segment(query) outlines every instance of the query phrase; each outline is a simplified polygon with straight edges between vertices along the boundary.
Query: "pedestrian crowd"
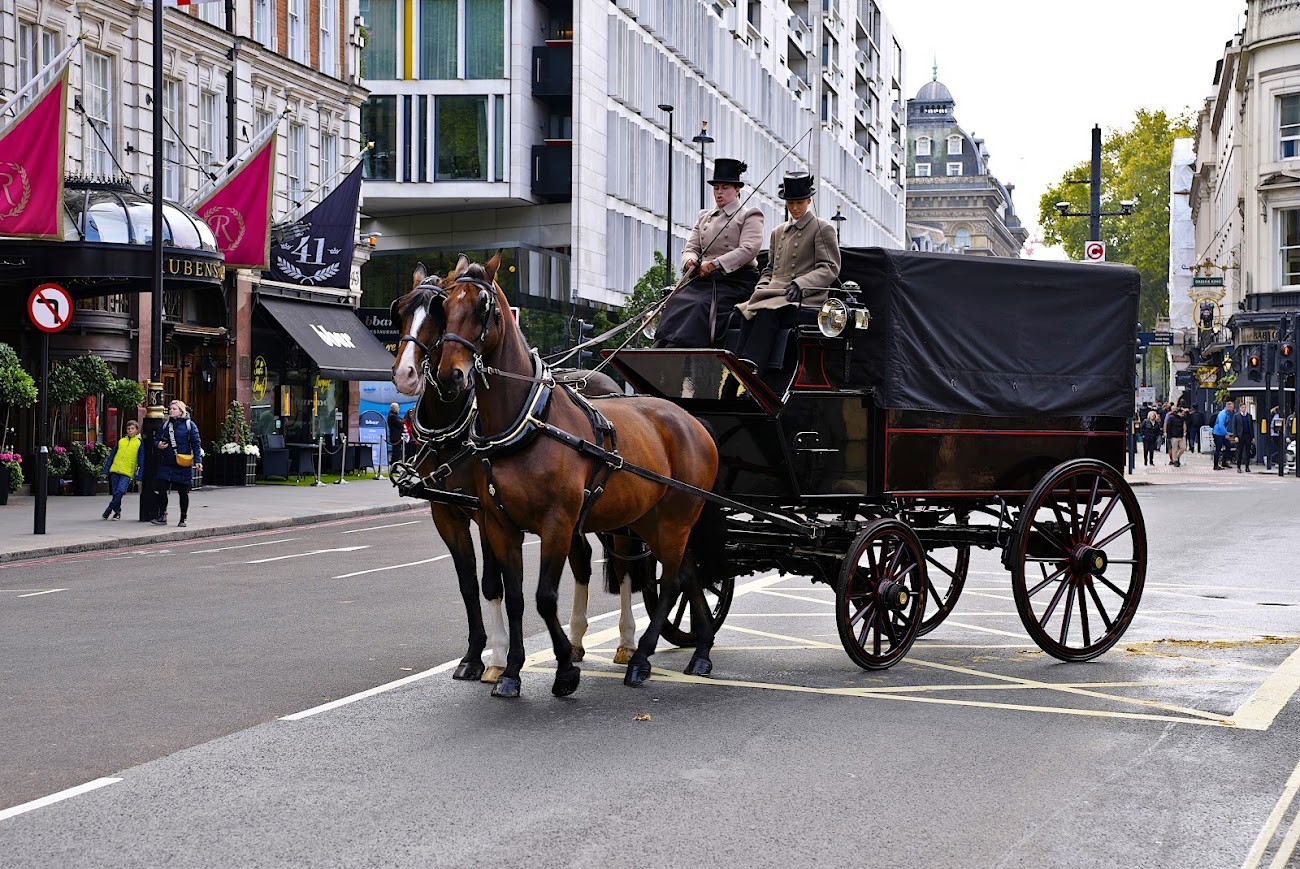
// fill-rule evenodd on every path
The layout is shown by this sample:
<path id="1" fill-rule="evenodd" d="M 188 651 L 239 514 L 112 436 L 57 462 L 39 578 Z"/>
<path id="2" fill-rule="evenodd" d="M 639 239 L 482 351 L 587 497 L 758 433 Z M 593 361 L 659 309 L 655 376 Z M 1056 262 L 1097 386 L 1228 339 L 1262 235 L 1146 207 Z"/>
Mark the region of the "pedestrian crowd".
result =
<path id="1" fill-rule="evenodd" d="M 1208 427 L 1213 439 L 1213 470 L 1228 470 L 1235 467 L 1239 473 L 1250 473 L 1252 463 L 1269 465 L 1282 460 L 1282 449 L 1292 439 L 1283 435 L 1293 427 L 1294 414 L 1283 420 L 1278 407 L 1273 407 L 1265 419 L 1257 419 L 1248 401 L 1226 400 L 1219 409 L 1208 414 L 1191 405 L 1189 397 L 1184 392 L 1176 403 L 1166 402 L 1144 403 L 1140 409 L 1137 434 L 1142 444 L 1144 466 L 1156 465 L 1156 452 L 1163 448 L 1168 467 L 1181 467 L 1185 453 L 1202 451 L 1201 430 Z"/>

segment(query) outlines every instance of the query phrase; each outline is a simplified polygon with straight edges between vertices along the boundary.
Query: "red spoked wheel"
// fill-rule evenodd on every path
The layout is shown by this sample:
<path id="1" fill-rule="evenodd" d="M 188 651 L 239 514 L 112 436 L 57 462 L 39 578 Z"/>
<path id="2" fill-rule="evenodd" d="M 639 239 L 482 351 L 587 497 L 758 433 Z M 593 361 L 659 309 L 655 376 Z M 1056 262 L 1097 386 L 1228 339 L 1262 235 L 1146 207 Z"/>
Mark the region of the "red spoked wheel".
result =
<path id="1" fill-rule="evenodd" d="M 859 666 L 872 670 L 889 668 L 904 657 L 919 634 L 926 605 L 926 563 L 924 550 L 915 531 L 897 519 L 879 519 L 872 522 L 857 536 L 843 561 L 837 586 L 836 615 L 840 639 L 847 654 Z"/>
<path id="2" fill-rule="evenodd" d="M 670 608 L 668 617 L 660 636 L 677 647 L 694 647 L 698 641 L 692 622 L 693 620 L 689 600 L 685 594 L 679 591 Z M 724 623 L 734 595 L 734 578 L 728 577 L 724 579 L 702 582 L 704 595 L 710 612 L 712 630 L 715 635 Z M 648 616 L 654 614 L 659 598 L 658 577 L 655 581 L 646 585 L 641 592 Z"/>
<path id="3" fill-rule="evenodd" d="M 1059 465 L 1041 480 L 1026 502 L 1007 552 L 1007 566 L 1012 573 L 1014 598 L 1023 623 L 1034 642 L 1047 653 L 1063 661 L 1087 661 L 1104 653 L 1120 639 L 1135 615 L 1144 584 L 1147 553 L 1145 526 L 1139 506 L 1131 488 L 1115 468 L 1095 460 L 1081 459 Z"/>
<path id="4" fill-rule="evenodd" d="M 941 549 L 927 549 L 924 554 L 927 565 L 927 596 L 925 613 L 917 635 L 924 636 L 939 626 L 953 610 L 962 590 L 968 572 L 970 560 L 970 545 L 957 545 Z"/>

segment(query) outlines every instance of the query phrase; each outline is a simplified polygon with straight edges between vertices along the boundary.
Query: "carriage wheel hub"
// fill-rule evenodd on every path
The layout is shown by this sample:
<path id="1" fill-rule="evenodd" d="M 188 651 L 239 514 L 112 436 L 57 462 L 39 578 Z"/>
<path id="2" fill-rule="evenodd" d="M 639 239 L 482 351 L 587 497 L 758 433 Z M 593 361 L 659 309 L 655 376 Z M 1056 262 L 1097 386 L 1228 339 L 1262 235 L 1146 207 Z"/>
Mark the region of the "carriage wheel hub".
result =
<path id="1" fill-rule="evenodd" d="M 1106 556 L 1103 550 L 1087 545 L 1081 545 L 1075 549 L 1073 555 L 1074 565 L 1083 573 L 1094 576 L 1103 574 L 1108 564 Z"/>
<path id="2" fill-rule="evenodd" d="M 880 584 L 878 591 L 880 599 L 885 607 L 892 610 L 901 610 L 906 607 L 910 599 L 910 592 L 904 584 L 893 580 L 886 580 Z"/>

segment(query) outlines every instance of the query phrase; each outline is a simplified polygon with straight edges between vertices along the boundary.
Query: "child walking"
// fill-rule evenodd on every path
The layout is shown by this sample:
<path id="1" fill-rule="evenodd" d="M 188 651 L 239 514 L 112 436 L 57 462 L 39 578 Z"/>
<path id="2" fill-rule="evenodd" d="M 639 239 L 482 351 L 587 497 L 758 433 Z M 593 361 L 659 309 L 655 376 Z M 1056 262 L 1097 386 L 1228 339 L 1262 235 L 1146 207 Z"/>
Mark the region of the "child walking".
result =
<path id="1" fill-rule="evenodd" d="M 144 460 L 143 445 L 139 424 L 133 419 L 126 423 L 124 436 L 119 439 L 113 450 L 105 461 L 104 470 L 110 481 L 111 501 L 101 516 L 106 521 L 112 513 L 113 520 L 121 520 L 121 503 L 131 481 L 141 479 Z"/>

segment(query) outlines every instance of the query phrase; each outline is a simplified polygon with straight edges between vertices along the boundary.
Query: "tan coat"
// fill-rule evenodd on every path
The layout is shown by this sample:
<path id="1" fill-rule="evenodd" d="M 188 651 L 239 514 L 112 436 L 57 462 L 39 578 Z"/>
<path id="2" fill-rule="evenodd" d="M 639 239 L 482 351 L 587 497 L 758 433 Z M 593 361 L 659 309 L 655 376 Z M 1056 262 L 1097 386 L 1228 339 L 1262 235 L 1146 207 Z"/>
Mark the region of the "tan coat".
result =
<path id="1" fill-rule="evenodd" d="M 747 266 L 756 266 L 756 258 L 761 246 L 764 229 L 764 215 L 758 207 L 741 210 L 741 204 L 738 198 L 724 208 L 700 211 L 682 255 L 683 270 L 692 261 L 702 262 L 717 258 L 725 274 Z"/>
<path id="2" fill-rule="evenodd" d="M 795 281 L 804 292 L 803 305 L 819 305 L 827 299 L 825 288 L 832 286 L 839 276 L 841 261 L 839 246 L 834 228 L 830 222 L 817 218 L 809 209 L 798 222 L 786 221 L 772 231 L 769 248 L 770 260 L 749 300 L 736 306 L 747 319 L 752 318 L 757 310 L 781 308 L 795 303 L 788 301 L 785 294 L 791 283 Z"/>

